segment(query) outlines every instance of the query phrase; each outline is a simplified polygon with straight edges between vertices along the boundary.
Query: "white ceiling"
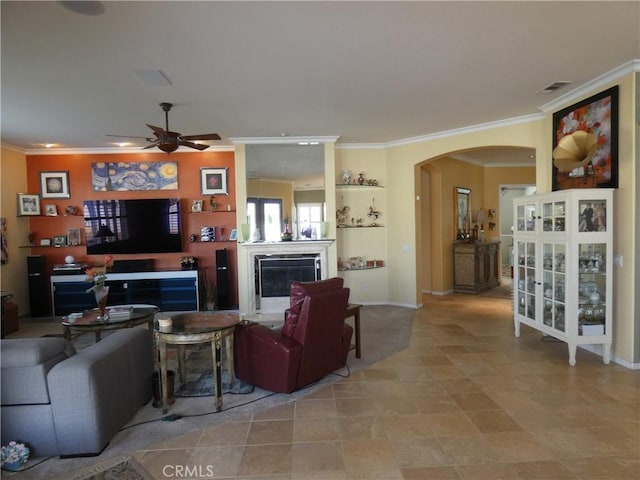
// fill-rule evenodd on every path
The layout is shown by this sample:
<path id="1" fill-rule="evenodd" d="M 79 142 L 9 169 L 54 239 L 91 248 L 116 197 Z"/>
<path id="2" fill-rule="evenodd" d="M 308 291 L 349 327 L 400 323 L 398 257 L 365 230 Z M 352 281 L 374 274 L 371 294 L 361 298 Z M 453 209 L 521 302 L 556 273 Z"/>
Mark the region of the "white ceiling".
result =
<path id="1" fill-rule="evenodd" d="M 211 145 L 227 145 L 237 138 L 293 136 L 338 136 L 338 144 L 382 145 L 469 126 L 539 114 L 543 106 L 619 67 L 640 58 L 640 2 L 519 2 L 312 2 L 91 2 L 105 10 L 101 15 L 83 15 L 69 11 L 58 2 L 1 2 L 1 58 L 2 142 L 29 152 L 50 142 L 63 149 L 112 149 L 118 139 L 105 136 L 111 134 L 147 137 L 151 132 L 144 124 L 165 125 L 159 102 L 174 102 L 169 118 L 171 128 L 186 135 L 216 132 L 224 139 Z M 148 86 L 135 73 L 142 69 L 160 69 L 172 83 L 167 86 Z M 536 93 L 554 81 L 573 81 L 569 87 L 547 95 Z M 511 163 L 516 153 L 527 159 L 532 152 L 484 152 L 480 154 L 495 159 L 504 155 Z M 138 139 L 134 145 L 143 147 L 145 139 Z"/>

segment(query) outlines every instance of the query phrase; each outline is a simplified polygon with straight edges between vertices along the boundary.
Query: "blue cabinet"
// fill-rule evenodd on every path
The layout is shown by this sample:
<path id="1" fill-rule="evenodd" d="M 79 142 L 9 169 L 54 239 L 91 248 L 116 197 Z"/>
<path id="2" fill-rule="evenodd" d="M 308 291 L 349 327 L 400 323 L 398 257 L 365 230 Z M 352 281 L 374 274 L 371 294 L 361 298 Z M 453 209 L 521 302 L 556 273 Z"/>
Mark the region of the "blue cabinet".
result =
<path id="1" fill-rule="evenodd" d="M 139 304 L 149 304 L 158 306 L 161 311 L 199 311 L 198 271 L 169 271 L 160 272 L 109 273 L 106 284 L 110 287 L 108 305 Z M 51 279 L 51 284 L 54 316 L 60 316 L 75 312 L 79 312 L 96 307 L 96 303 L 92 292 L 86 293 L 91 284 L 87 283 L 84 275 L 53 275 Z"/>

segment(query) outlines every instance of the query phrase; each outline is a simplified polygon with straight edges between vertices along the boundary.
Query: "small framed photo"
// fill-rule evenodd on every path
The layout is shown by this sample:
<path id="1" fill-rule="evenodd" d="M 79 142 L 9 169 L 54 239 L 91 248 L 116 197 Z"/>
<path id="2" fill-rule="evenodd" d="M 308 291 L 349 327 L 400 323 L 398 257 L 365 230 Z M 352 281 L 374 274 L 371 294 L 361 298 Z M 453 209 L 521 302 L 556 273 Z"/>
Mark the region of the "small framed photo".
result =
<path id="1" fill-rule="evenodd" d="M 212 168 L 204 167 L 200 169 L 201 177 L 201 195 L 228 195 L 228 168 Z"/>
<path id="2" fill-rule="evenodd" d="M 57 208 L 55 204 L 46 204 L 45 207 L 45 215 L 48 216 L 56 216 L 58 215 L 57 210 Z"/>
<path id="3" fill-rule="evenodd" d="M 53 246 L 60 247 L 58 246 L 63 246 L 67 244 L 67 239 L 65 235 L 62 235 L 58 236 L 54 236 L 53 239 Z"/>
<path id="4" fill-rule="evenodd" d="M 18 204 L 17 209 L 18 211 L 17 216 L 36 216 L 41 214 L 40 205 L 40 200 L 39 195 L 19 193 L 17 195 L 17 200 Z"/>
<path id="5" fill-rule="evenodd" d="M 68 245 L 75 246 L 81 245 L 81 233 L 80 229 L 76 228 L 72 228 L 67 230 L 67 239 Z"/>
<path id="6" fill-rule="evenodd" d="M 235 228 L 231 230 L 229 238 L 230 241 L 237 241 L 237 228 L 236 230 Z"/>
<path id="7" fill-rule="evenodd" d="M 202 208 L 203 202 L 202 200 L 193 200 L 192 207 L 192 212 L 202 212 Z"/>
<path id="8" fill-rule="evenodd" d="M 69 175 L 68 171 L 54 171 L 50 172 L 40 172 L 41 194 L 42 198 L 70 198 L 69 181 Z"/>
<path id="9" fill-rule="evenodd" d="M 40 240 L 40 246 L 51 246 L 51 239 L 47 238 L 44 238 Z"/>

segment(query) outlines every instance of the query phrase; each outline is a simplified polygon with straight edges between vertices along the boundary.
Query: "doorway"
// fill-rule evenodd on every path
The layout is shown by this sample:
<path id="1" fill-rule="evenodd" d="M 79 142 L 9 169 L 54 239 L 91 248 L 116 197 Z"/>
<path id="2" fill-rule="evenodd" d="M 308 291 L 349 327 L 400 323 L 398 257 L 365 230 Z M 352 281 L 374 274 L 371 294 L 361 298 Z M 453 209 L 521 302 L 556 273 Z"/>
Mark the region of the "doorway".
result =
<path id="1" fill-rule="evenodd" d="M 509 281 L 513 278 L 513 199 L 523 196 L 536 194 L 536 189 L 535 185 L 499 185 L 499 227 L 501 246 L 501 265 L 502 277 Z"/>

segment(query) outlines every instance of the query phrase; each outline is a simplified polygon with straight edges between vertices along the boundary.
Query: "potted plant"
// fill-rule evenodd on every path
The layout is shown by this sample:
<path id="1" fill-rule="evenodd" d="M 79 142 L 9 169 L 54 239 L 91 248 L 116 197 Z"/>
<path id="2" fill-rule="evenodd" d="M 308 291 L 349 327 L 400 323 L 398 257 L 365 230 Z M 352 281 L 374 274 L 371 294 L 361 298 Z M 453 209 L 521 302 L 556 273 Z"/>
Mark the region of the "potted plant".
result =
<path id="1" fill-rule="evenodd" d="M 211 278 L 210 280 L 206 271 L 204 273 L 204 284 L 205 294 L 206 310 L 215 310 L 216 304 L 217 291 L 215 282 Z"/>

